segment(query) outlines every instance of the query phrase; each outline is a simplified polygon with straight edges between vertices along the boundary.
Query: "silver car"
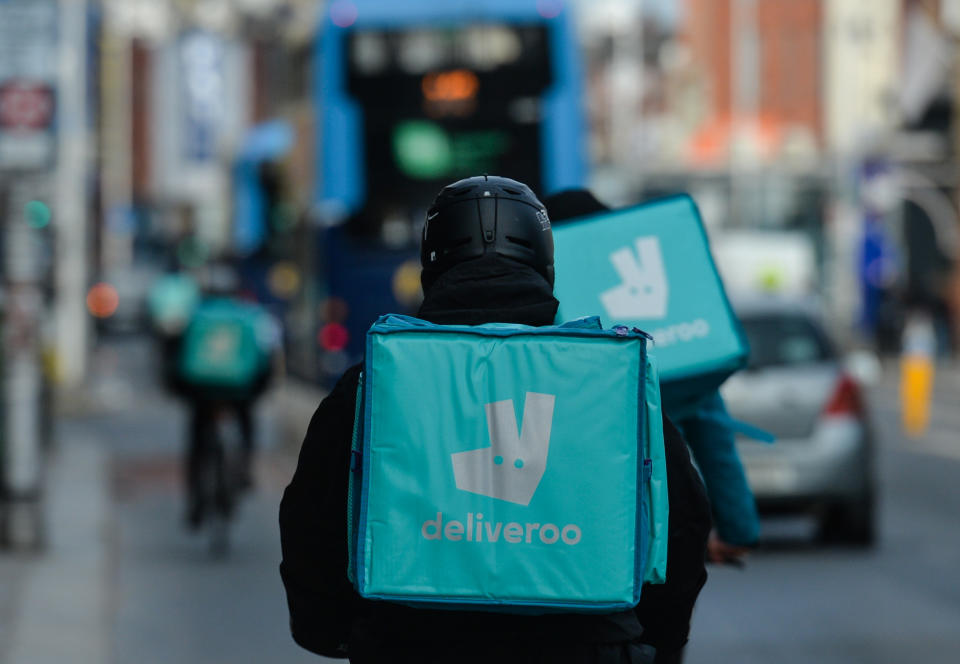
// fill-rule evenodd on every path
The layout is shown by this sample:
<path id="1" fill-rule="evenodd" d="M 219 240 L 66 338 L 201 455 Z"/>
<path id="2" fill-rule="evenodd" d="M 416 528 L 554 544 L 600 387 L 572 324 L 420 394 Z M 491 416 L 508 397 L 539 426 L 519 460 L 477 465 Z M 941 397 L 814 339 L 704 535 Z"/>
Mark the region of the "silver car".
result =
<path id="1" fill-rule="evenodd" d="M 737 445 L 761 513 L 811 511 L 819 518 L 819 533 L 823 540 L 869 546 L 874 540 L 874 514 L 873 447 L 864 396 L 857 382 L 843 369 L 843 363 L 812 305 L 803 302 L 765 299 L 739 304 L 736 308 L 752 348 L 748 369 L 730 378 L 721 390 L 732 416 L 766 430 L 778 437 L 773 445 L 742 438 Z"/>

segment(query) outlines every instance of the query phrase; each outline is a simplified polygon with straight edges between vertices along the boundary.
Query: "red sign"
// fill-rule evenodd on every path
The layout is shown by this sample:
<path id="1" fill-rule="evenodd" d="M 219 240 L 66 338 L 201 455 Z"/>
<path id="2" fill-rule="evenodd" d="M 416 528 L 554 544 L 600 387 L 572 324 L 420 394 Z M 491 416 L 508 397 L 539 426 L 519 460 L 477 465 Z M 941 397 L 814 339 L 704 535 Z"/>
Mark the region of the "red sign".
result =
<path id="1" fill-rule="evenodd" d="M 48 85 L 14 81 L 0 85 L 0 129 L 17 129 L 40 130 L 49 128 L 53 122 L 54 106 L 54 96 L 52 88 Z"/>

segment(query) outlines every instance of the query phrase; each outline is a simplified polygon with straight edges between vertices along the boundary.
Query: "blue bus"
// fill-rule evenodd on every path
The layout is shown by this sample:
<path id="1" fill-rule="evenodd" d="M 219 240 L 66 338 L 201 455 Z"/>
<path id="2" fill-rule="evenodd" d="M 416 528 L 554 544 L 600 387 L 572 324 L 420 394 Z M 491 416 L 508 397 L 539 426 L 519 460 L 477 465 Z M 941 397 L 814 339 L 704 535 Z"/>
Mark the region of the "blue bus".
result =
<path id="1" fill-rule="evenodd" d="M 315 185 L 319 235 L 310 272 L 316 277 L 313 292 L 321 373 L 335 374 L 362 355 L 364 332 L 380 312 L 415 312 L 419 297 L 417 246 L 426 208 L 442 186 L 462 177 L 484 173 L 509 176 L 529 184 L 541 197 L 563 188 L 583 186 L 586 175 L 586 143 L 582 73 L 572 10 L 559 0 L 337 0 L 329 4 L 318 33 L 313 84 L 317 131 Z"/>

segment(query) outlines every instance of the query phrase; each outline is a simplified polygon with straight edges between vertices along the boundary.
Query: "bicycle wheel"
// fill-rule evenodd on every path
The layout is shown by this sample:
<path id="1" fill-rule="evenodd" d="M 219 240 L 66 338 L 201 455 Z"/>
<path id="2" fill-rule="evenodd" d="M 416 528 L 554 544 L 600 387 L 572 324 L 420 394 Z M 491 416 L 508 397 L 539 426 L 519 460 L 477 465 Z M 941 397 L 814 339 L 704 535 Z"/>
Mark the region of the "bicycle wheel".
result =
<path id="1" fill-rule="evenodd" d="M 221 414 L 214 427 L 215 435 L 211 438 L 213 451 L 215 455 L 213 487 L 214 486 L 210 529 L 211 533 L 211 551 L 215 556 L 222 557 L 229 553 L 230 545 L 230 524 L 234 514 L 238 498 L 243 487 L 241 473 L 242 453 L 241 455 L 242 437 L 238 423 L 232 412 Z"/>
<path id="2" fill-rule="evenodd" d="M 216 557 L 224 557 L 229 549 L 228 521 L 229 515 L 226 505 L 224 481 L 225 476 L 223 447 L 217 422 L 213 421 L 207 426 L 197 458 L 197 480 L 195 488 L 197 492 L 196 499 L 200 517 L 200 524 L 205 526 L 208 532 L 210 553 Z"/>

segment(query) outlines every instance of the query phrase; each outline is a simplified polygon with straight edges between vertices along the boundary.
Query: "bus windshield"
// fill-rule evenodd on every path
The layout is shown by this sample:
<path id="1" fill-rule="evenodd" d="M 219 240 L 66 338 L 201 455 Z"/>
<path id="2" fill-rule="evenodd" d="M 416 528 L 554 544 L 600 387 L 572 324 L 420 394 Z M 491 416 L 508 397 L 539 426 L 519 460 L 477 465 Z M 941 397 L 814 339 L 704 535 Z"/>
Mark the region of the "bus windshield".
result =
<path id="1" fill-rule="evenodd" d="M 448 27 L 353 31 L 345 41 L 348 95 L 363 109 L 362 132 L 365 169 L 365 206 L 352 220 L 352 234 L 375 237 L 381 234 L 384 220 L 423 218 L 423 206 L 445 185 L 458 178 L 483 173 L 503 175 L 528 183 L 536 192 L 542 187 L 540 134 L 541 98 L 551 81 L 547 30 L 541 25 L 505 25 L 488 23 Z"/>

